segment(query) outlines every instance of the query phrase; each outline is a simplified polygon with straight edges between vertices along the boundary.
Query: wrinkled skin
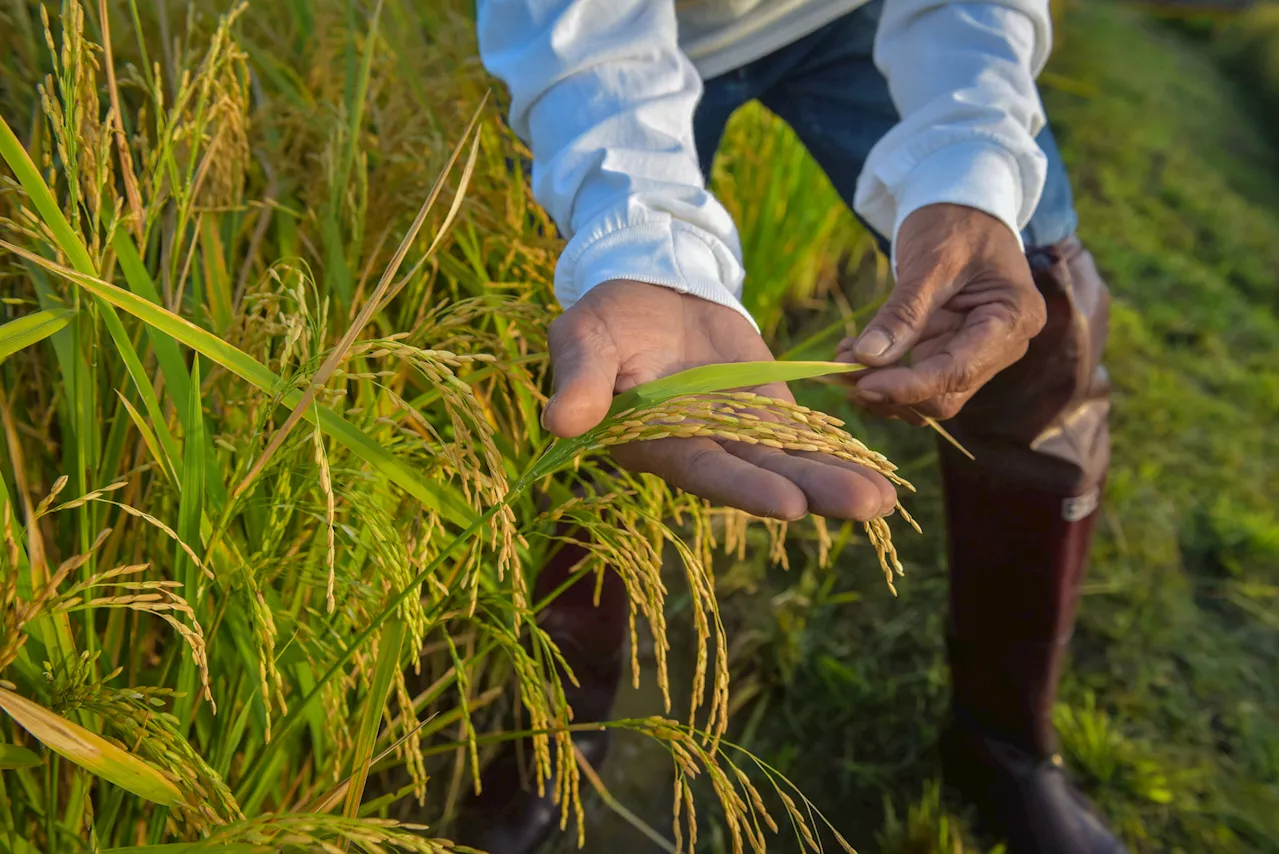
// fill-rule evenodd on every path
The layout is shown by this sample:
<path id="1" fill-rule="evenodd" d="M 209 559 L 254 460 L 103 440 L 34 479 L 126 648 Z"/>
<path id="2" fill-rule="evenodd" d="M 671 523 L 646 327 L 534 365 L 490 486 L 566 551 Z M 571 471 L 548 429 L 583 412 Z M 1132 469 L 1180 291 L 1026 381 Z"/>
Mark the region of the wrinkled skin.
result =
<path id="1" fill-rule="evenodd" d="M 1020 359 L 1045 322 L 1045 304 L 1035 285 L 1021 244 L 1006 225 L 985 213 L 959 205 L 940 204 L 923 207 L 906 218 L 898 234 L 898 277 L 893 292 L 860 336 L 843 340 L 837 347 L 837 361 L 855 362 L 876 369 L 852 375 L 852 399 L 877 414 L 920 422 L 917 413 L 939 419 L 951 418 L 991 378 Z"/>
<path id="2" fill-rule="evenodd" d="M 879 369 L 854 374 L 853 400 L 882 415 L 916 418 L 910 407 L 936 417 L 950 417 L 986 380 L 1021 356 L 1029 340 L 1043 324 L 1044 310 L 1017 238 L 1000 221 L 973 209 L 936 204 L 912 214 L 899 232 L 899 282 L 890 298 L 858 340 L 842 342 L 837 357 Z M 571 438 L 593 427 L 604 418 L 614 395 L 656 378 L 704 364 L 768 360 L 774 356 L 751 324 L 734 310 L 666 288 L 629 280 L 614 280 L 595 287 L 555 321 L 548 335 L 555 390 L 543 414 L 543 423 L 554 435 Z M 893 486 L 880 474 L 829 456 L 702 438 L 671 438 L 617 446 L 612 453 L 619 463 L 632 471 L 649 472 L 688 492 L 759 516 L 795 520 L 810 512 L 831 518 L 864 521 L 891 513 L 897 499 Z M 775 399 L 794 401 L 785 384 L 768 384 L 750 390 Z M 911 365 L 897 364 L 910 351 Z"/>

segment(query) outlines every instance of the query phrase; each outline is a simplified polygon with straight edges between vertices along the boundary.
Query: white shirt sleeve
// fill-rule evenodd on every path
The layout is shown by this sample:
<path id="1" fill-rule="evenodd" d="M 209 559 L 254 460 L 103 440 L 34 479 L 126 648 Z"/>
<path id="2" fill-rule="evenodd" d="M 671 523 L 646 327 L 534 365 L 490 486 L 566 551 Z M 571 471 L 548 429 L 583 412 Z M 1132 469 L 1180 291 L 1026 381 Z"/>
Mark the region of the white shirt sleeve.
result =
<path id="1" fill-rule="evenodd" d="M 997 217 L 1018 235 L 1033 215 L 1045 182 L 1046 158 L 1034 139 L 1046 121 L 1034 81 L 1052 48 L 1048 0 L 987 0 L 983 2 L 948 2 L 944 0 L 886 0 L 874 50 L 875 62 L 885 77 L 902 120 L 872 148 L 855 192 L 855 209 L 877 230 L 895 239 L 906 216 L 925 205 L 944 202 L 970 206 Z"/>
<path id="2" fill-rule="evenodd" d="M 678 46 L 674 1 L 668 0 L 479 0 L 477 21 L 481 56 L 487 69 L 506 83 L 511 93 L 510 126 L 533 150 L 533 193 L 568 239 L 555 272 L 555 295 L 566 309 L 593 287 L 611 279 L 624 278 L 670 287 L 733 308 L 751 320 L 740 304 L 743 275 L 740 242 L 731 216 L 705 188 L 693 139 L 692 118 L 703 88 L 697 72 Z"/>

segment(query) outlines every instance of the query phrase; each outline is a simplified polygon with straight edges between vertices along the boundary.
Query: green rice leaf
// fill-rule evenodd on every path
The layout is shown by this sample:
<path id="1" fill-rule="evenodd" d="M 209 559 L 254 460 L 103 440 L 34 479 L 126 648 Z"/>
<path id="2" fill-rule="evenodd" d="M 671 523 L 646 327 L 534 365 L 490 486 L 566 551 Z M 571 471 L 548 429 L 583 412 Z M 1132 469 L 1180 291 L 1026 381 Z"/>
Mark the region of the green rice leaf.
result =
<path id="1" fill-rule="evenodd" d="M 35 752 L 23 747 L 12 744 L 0 744 L 0 770 L 13 770 L 34 767 L 44 764 L 42 758 Z"/>
<path id="2" fill-rule="evenodd" d="M 177 473 L 174 469 L 172 459 L 162 448 L 155 434 L 145 420 L 129 402 L 127 398 L 117 390 L 118 397 L 142 438 L 145 445 L 170 481 L 176 486 L 180 488 L 180 481 Z"/>
<path id="3" fill-rule="evenodd" d="M 161 447 L 167 455 L 172 466 L 179 456 L 178 446 L 172 435 L 151 381 L 115 309 L 105 301 L 98 299 L 104 323 L 142 399 L 143 405 L 153 425 Z"/>
<path id="4" fill-rule="evenodd" d="M 393 618 L 386 622 L 379 640 L 374 675 L 369 691 L 365 696 L 353 754 L 351 778 L 343 813 L 349 817 L 357 817 L 370 768 L 373 761 L 379 725 L 382 720 L 392 679 L 400 667 L 400 652 L 403 641 L 405 625 L 401 618 Z"/>
<path id="5" fill-rule="evenodd" d="M 166 386 L 176 405 L 176 409 L 184 430 L 189 432 L 191 428 L 186 422 L 188 417 L 189 379 L 185 362 L 174 338 L 148 324 L 144 325 Z M 112 246 L 126 283 L 131 291 L 157 305 L 161 305 L 160 296 L 127 230 L 119 228 L 114 235 Z M 206 481 L 205 488 L 214 513 L 218 512 L 226 503 L 226 491 L 221 479 L 213 446 L 206 435 L 205 448 Z M 170 461 L 176 461 L 179 455 L 173 450 Z M 166 425 L 161 432 L 161 440 L 168 431 Z"/>
<path id="6" fill-rule="evenodd" d="M 179 789 L 155 768 L 137 756 L 122 749 L 100 736 L 34 702 L 6 689 L 0 688 L 0 707 L 33 736 L 55 752 L 88 771 L 149 801 L 169 806 L 181 803 L 182 797 Z"/>
<path id="7" fill-rule="evenodd" d="M 76 312 L 71 309 L 52 309 L 34 312 L 11 321 L 0 326 L 0 361 L 18 351 L 41 341 L 65 327 Z"/>
<path id="8" fill-rule="evenodd" d="M 166 384 L 178 405 L 180 417 L 185 418 L 183 407 L 189 396 L 188 384 L 189 380 L 185 364 L 175 339 L 148 325 L 146 329 Z M 118 263 L 130 290 L 157 305 L 161 304 L 159 294 L 132 240 L 125 229 L 116 230 L 112 244 Z"/>
<path id="9" fill-rule="evenodd" d="M 198 356 L 193 360 L 186 422 L 189 428 L 184 440 L 182 482 L 184 487 L 179 496 L 178 537 L 180 543 L 175 543 L 175 575 L 182 582 L 184 594 L 190 604 L 198 609 L 202 595 L 200 570 L 183 549 L 183 543 L 198 547 L 201 541 L 201 521 L 203 510 L 205 467 L 205 441 L 203 412 L 201 396 L 200 361 Z M 197 692 L 195 663 L 192 658 L 182 654 L 178 675 L 178 686 L 181 693 L 175 703 L 175 715 L 181 720 L 187 720 Z"/>
<path id="10" fill-rule="evenodd" d="M 69 280 L 110 304 L 120 308 L 177 340 L 268 394 L 280 394 L 280 404 L 293 408 L 302 399 L 302 393 L 296 390 L 284 391 L 285 382 L 255 359 L 222 339 L 185 319 L 137 295 L 90 275 L 83 274 L 1 240 L 0 247 L 13 252 L 52 272 Z M 374 469 L 454 524 L 466 525 L 475 519 L 475 513 L 456 492 L 446 486 L 428 481 L 357 428 L 326 407 L 312 405 L 305 410 L 303 417 L 319 426 L 324 432 L 359 456 Z"/>
<path id="11" fill-rule="evenodd" d="M 714 364 L 696 367 L 642 384 L 615 397 L 609 415 L 644 406 L 652 406 L 678 396 L 694 394 L 703 394 L 751 387 L 771 383 L 792 381 L 863 370 L 863 366 L 857 364 L 819 361 L 758 361 L 750 362 Z"/>
<path id="12" fill-rule="evenodd" d="M 178 536 L 184 543 L 200 544 L 200 520 L 203 507 L 203 486 L 205 471 L 203 448 L 205 435 L 200 383 L 200 365 L 198 355 L 193 361 L 187 415 L 188 431 L 184 441 L 182 482 L 184 486 L 180 498 Z M 179 546 L 176 555 L 176 571 L 179 577 L 184 579 L 184 592 L 193 605 L 198 598 L 196 592 L 198 581 L 197 569 L 184 550 Z"/>
<path id="13" fill-rule="evenodd" d="M 4 119 L 0 117 L 0 154 L 13 172 L 54 237 L 59 248 L 71 261 L 76 270 L 89 275 L 96 275 L 96 270 L 91 258 L 80 239 L 69 223 L 33 161 Z"/>
<path id="14" fill-rule="evenodd" d="M 280 849 L 272 846 L 255 845 L 248 843 L 221 843 L 204 841 L 206 842 L 174 843 L 102 849 L 101 854 L 202 854 L 209 851 L 215 854 L 272 854 Z"/>

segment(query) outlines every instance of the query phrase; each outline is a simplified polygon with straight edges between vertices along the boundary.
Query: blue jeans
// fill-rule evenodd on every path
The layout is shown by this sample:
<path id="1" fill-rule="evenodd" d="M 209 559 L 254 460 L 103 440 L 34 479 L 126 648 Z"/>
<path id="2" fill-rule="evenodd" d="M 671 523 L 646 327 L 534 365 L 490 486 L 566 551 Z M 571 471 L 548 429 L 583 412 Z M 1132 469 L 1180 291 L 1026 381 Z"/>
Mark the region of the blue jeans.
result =
<path id="1" fill-rule="evenodd" d="M 703 172 L 708 175 L 726 123 L 734 110 L 755 99 L 789 124 L 847 204 L 852 204 L 857 180 L 870 149 L 899 119 L 885 79 L 873 63 L 872 50 L 883 0 L 874 1 L 772 54 L 705 82 L 705 90 L 694 117 L 694 135 Z M 1046 127 L 1036 138 L 1048 161 L 1047 182 L 1035 213 L 1022 234 L 1027 249 L 1052 245 L 1073 235 L 1078 224 L 1066 171 L 1051 131 Z M 877 234 L 882 249 L 887 248 L 885 237 Z"/>

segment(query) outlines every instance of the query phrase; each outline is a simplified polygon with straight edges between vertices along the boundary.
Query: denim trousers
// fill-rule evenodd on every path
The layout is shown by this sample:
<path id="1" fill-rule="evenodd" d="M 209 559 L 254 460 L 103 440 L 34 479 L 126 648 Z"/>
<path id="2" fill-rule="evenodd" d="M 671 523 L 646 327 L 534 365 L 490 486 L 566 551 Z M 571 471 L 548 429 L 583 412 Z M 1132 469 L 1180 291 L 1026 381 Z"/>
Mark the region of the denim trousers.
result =
<path id="1" fill-rule="evenodd" d="M 787 123 L 827 175 L 845 203 L 852 204 L 857 181 L 871 148 L 900 120 L 886 81 L 873 62 L 872 52 L 883 0 L 874 0 L 809 35 L 751 63 L 704 82 L 704 93 L 694 116 L 694 136 L 703 173 L 708 175 L 726 124 L 733 111 L 755 99 Z M 1035 139 L 1047 157 L 1047 181 L 1033 217 L 1022 232 L 1027 249 L 1055 244 L 1075 234 L 1077 219 L 1067 174 L 1051 130 L 1046 126 Z M 876 235 L 882 249 L 887 249 L 886 236 Z"/>

